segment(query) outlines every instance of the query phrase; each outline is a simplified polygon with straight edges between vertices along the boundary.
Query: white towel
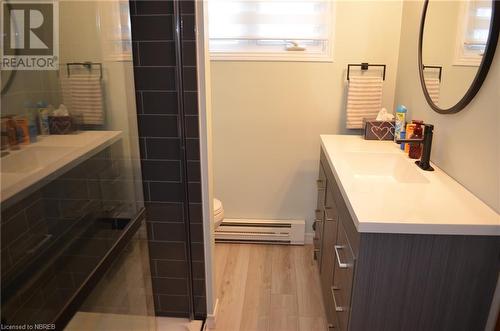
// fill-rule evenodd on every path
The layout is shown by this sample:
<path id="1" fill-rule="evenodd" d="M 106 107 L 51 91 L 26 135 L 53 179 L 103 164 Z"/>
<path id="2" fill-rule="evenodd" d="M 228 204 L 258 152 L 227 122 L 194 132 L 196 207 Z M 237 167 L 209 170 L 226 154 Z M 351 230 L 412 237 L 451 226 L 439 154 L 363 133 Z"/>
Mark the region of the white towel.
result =
<path id="1" fill-rule="evenodd" d="M 426 88 L 431 99 L 435 105 L 438 105 L 439 101 L 440 91 L 440 81 L 438 77 L 430 77 L 424 76 L 424 80 L 426 87 Z"/>
<path id="2" fill-rule="evenodd" d="M 348 88 L 347 104 L 346 125 L 348 129 L 359 129 L 363 128 L 363 119 L 375 119 L 381 108 L 382 102 L 382 87 L 383 81 L 382 77 L 376 76 L 370 76 L 360 75 L 358 76 L 350 76 Z"/>
<path id="3" fill-rule="evenodd" d="M 92 72 L 93 73 L 85 73 L 73 73 L 68 77 L 61 78 L 61 85 L 63 93 L 63 101 L 72 114 L 76 115 L 79 118 L 80 124 L 95 125 L 103 125 L 105 119 L 104 115 L 103 94 L 100 74 Z"/>

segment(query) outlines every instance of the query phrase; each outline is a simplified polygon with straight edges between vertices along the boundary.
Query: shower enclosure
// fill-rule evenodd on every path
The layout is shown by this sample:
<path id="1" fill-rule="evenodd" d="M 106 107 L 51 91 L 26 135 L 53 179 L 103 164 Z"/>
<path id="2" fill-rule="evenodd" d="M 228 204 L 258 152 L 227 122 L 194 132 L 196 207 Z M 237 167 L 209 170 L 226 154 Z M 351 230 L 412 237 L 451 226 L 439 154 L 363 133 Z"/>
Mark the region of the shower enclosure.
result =
<path id="1" fill-rule="evenodd" d="M 118 323 L 120 313 L 129 316 L 129 324 L 140 330 L 154 329 L 153 309 L 147 240 L 143 214 L 144 208 L 136 116 L 129 9 L 128 1 L 113 0 L 105 1 L 11 1 L 1 1 L 3 31 L 1 84 L 2 156 L 0 160 L 1 186 L 1 312 L 2 326 L 46 324 L 61 330 L 74 318 L 66 329 L 109 329 L 106 323 Z M 48 58 L 41 50 L 51 51 L 52 67 L 13 66 L 4 59 L 37 59 L 37 66 Z"/>

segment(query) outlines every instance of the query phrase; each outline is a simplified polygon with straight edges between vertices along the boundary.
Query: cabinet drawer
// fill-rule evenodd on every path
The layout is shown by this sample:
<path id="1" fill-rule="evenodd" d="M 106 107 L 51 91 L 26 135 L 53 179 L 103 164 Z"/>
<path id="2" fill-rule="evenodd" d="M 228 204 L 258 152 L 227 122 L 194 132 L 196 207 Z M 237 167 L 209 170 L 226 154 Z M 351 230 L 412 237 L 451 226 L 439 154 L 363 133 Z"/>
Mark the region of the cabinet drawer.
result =
<path id="1" fill-rule="evenodd" d="M 337 243 L 334 247 L 335 261 L 335 268 L 333 281 L 331 289 L 331 293 L 334 303 L 334 307 L 338 317 L 339 326 L 340 330 L 348 330 L 348 326 L 352 289 L 355 261 L 354 255 L 348 240 L 346 232 L 341 222 L 339 222 L 338 229 L 338 236 Z"/>

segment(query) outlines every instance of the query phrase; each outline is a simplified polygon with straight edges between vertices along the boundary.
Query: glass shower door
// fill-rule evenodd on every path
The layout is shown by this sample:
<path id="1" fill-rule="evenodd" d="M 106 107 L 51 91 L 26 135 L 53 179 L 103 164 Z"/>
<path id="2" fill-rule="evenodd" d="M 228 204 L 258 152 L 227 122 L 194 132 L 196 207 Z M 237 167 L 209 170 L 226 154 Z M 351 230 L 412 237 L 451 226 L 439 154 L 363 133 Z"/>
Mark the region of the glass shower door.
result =
<path id="1" fill-rule="evenodd" d="M 111 0 L 80 1 L 68 0 L 9 0 L 1 2 L 3 38 L 1 61 L 1 104 L 2 138 L 0 166 L 1 182 L 1 312 L 2 326 L 48 324 L 60 329 L 76 314 L 75 318 L 97 316 L 101 318 L 97 325 L 106 325 L 106 316 L 127 315 L 142 330 L 148 330 L 153 312 L 147 244 L 142 215 L 144 209 L 136 116 L 129 9 L 129 1 Z"/>

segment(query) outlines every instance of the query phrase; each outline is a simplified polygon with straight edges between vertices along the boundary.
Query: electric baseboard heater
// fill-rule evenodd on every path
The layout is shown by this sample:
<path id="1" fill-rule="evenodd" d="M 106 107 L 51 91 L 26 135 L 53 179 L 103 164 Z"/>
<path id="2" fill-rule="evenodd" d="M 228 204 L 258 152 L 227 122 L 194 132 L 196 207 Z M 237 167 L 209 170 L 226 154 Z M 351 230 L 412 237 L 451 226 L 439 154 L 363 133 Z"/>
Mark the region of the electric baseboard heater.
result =
<path id="1" fill-rule="evenodd" d="M 224 219 L 221 224 L 215 232 L 215 238 L 216 242 L 251 243 L 261 243 L 303 245 L 305 233 L 305 220 L 268 220 L 246 219 Z"/>

